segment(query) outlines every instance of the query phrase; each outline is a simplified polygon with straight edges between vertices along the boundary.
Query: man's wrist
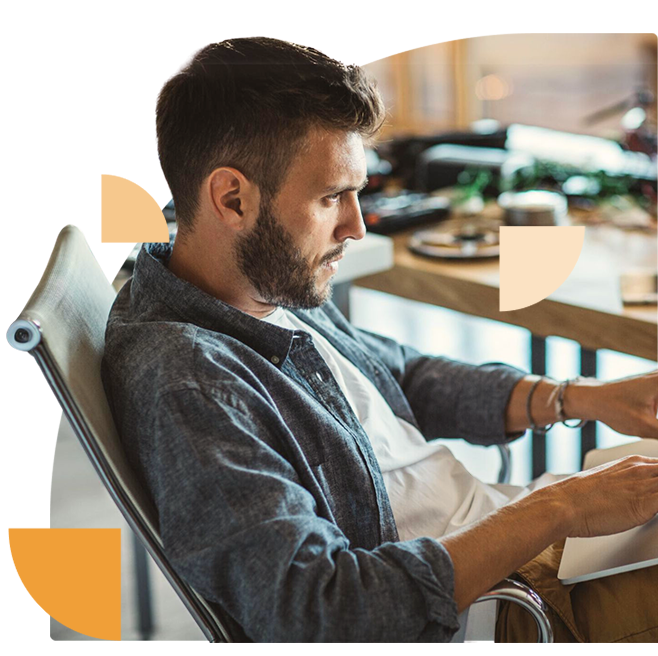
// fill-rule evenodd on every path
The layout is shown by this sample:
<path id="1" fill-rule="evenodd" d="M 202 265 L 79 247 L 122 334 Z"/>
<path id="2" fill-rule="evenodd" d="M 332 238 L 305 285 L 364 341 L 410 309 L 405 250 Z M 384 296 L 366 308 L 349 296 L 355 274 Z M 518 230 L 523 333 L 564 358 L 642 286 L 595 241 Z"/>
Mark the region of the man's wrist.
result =
<path id="1" fill-rule="evenodd" d="M 569 536 L 572 532 L 576 519 L 576 511 L 573 500 L 565 498 L 561 485 L 557 482 L 539 489 L 532 493 L 526 498 L 539 504 L 546 516 L 550 516 L 552 520 L 551 530 L 555 532 L 552 535 L 552 541 L 557 541 Z"/>
<path id="2" fill-rule="evenodd" d="M 563 403 L 564 416 L 568 419 L 579 419 L 592 421 L 597 419 L 597 410 L 600 404 L 601 393 L 604 383 L 594 378 L 580 378 L 572 381 L 568 384 L 564 392 Z"/>

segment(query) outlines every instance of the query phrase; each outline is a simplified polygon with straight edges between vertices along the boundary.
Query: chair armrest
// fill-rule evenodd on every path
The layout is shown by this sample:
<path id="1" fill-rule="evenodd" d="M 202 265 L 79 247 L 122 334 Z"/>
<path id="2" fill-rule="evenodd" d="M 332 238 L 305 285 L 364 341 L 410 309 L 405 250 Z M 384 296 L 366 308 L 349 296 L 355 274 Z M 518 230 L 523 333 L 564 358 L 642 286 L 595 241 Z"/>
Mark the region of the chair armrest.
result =
<path id="1" fill-rule="evenodd" d="M 553 643 L 553 631 L 546 613 L 547 607 L 543 601 L 536 592 L 524 584 L 509 579 L 505 579 L 494 586 L 486 593 L 477 599 L 474 603 L 477 603 L 490 600 L 501 600 L 510 601 L 518 604 L 532 615 L 537 625 L 538 631 L 538 642 L 543 643 Z"/>
<path id="2" fill-rule="evenodd" d="M 497 483 L 501 483 L 508 484 L 511 476 L 511 453 L 509 445 L 505 444 L 498 444 L 497 447 L 500 453 L 501 459 L 501 467 L 500 469 Z"/>

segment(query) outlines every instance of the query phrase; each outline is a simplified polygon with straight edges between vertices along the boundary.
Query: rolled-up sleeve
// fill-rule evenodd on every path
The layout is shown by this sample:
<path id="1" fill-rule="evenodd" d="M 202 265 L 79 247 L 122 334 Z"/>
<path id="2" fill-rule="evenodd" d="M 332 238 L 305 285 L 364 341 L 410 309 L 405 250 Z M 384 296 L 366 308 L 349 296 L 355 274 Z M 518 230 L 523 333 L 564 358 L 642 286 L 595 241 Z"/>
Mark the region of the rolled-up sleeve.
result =
<path id="1" fill-rule="evenodd" d="M 334 522 L 319 516 L 315 497 L 305 488 L 266 416 L 259 416 L 258 403 L 248 402 L 248 413 L 240 400 L 219 390 L 188 388 L 169 391 L 160 396 L 151 444 L 149 484 L 157 504 L 164 549 L 176 570 L 205 598 L 221 605 L 242 627 L 249 638 L 256 641 L 449 641 L 458 627 L 454 590 L 453 566 L 447 551 L 435 540 L 423 538 L 405 542 L 387 542 L 372 550 L 353 548 Z"/>
<path id="2" fill-rule="evenodd" d="M 443 438 L 462 438 L 474 444 L 488 445 L 509 442 L 524 433 L 505 434 L 505 413 L 512 390 L 527 373 L 514 367 L 501 363 L 474 365 L 456 361 L 440 356 L 424 356 L 411 347 L 400 345 L 391 339 L 359 329 L 359 337 L 387 366 L 402 388 L 422 432 L 426 439 Z"/>

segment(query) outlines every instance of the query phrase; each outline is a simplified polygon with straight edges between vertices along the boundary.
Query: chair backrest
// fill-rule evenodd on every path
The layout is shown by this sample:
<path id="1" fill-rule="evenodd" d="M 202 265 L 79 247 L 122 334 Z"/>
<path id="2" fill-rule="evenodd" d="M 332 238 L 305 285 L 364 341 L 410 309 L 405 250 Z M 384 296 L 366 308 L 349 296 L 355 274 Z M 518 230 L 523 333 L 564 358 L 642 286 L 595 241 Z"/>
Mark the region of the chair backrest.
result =
<path id="1" fill-rule="evenodd" d="M 85 240 L 80 230 L 73 226 L 66 226 L 60 233 L 42 279 L 17 320 L 9 328 L 7 338 L 11 345 L 34 356 L 100 478 L 129 525 L 141 540 L 209 641 L 232 641 L 225 622 L 217 610 L 210 605 L 176 574 L 164 554 L 158 528 L 156 512 L 126 460 L 101 381 L 100 368 L 104 345 L 105 328 L 110 309 L 116 295 Z"/>

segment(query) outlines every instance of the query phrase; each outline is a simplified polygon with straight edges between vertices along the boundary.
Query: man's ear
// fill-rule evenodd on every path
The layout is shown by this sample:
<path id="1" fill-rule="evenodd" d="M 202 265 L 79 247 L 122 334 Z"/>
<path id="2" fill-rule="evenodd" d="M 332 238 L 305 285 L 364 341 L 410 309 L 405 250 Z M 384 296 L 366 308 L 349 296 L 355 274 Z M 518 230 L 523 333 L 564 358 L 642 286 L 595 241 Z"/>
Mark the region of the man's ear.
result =
<path id="1" fill-rule="evenodd" d="M 260 200 L 260 194 L 257 186 L 236 169 L 228 167 L 224 167 L 214 170 L 207 180 L 206 187 L 211 208 L 217 219 L 221 221 L 226 226 L 236 230 L 242 230 L 251 225 L 258 215 Z"/>

